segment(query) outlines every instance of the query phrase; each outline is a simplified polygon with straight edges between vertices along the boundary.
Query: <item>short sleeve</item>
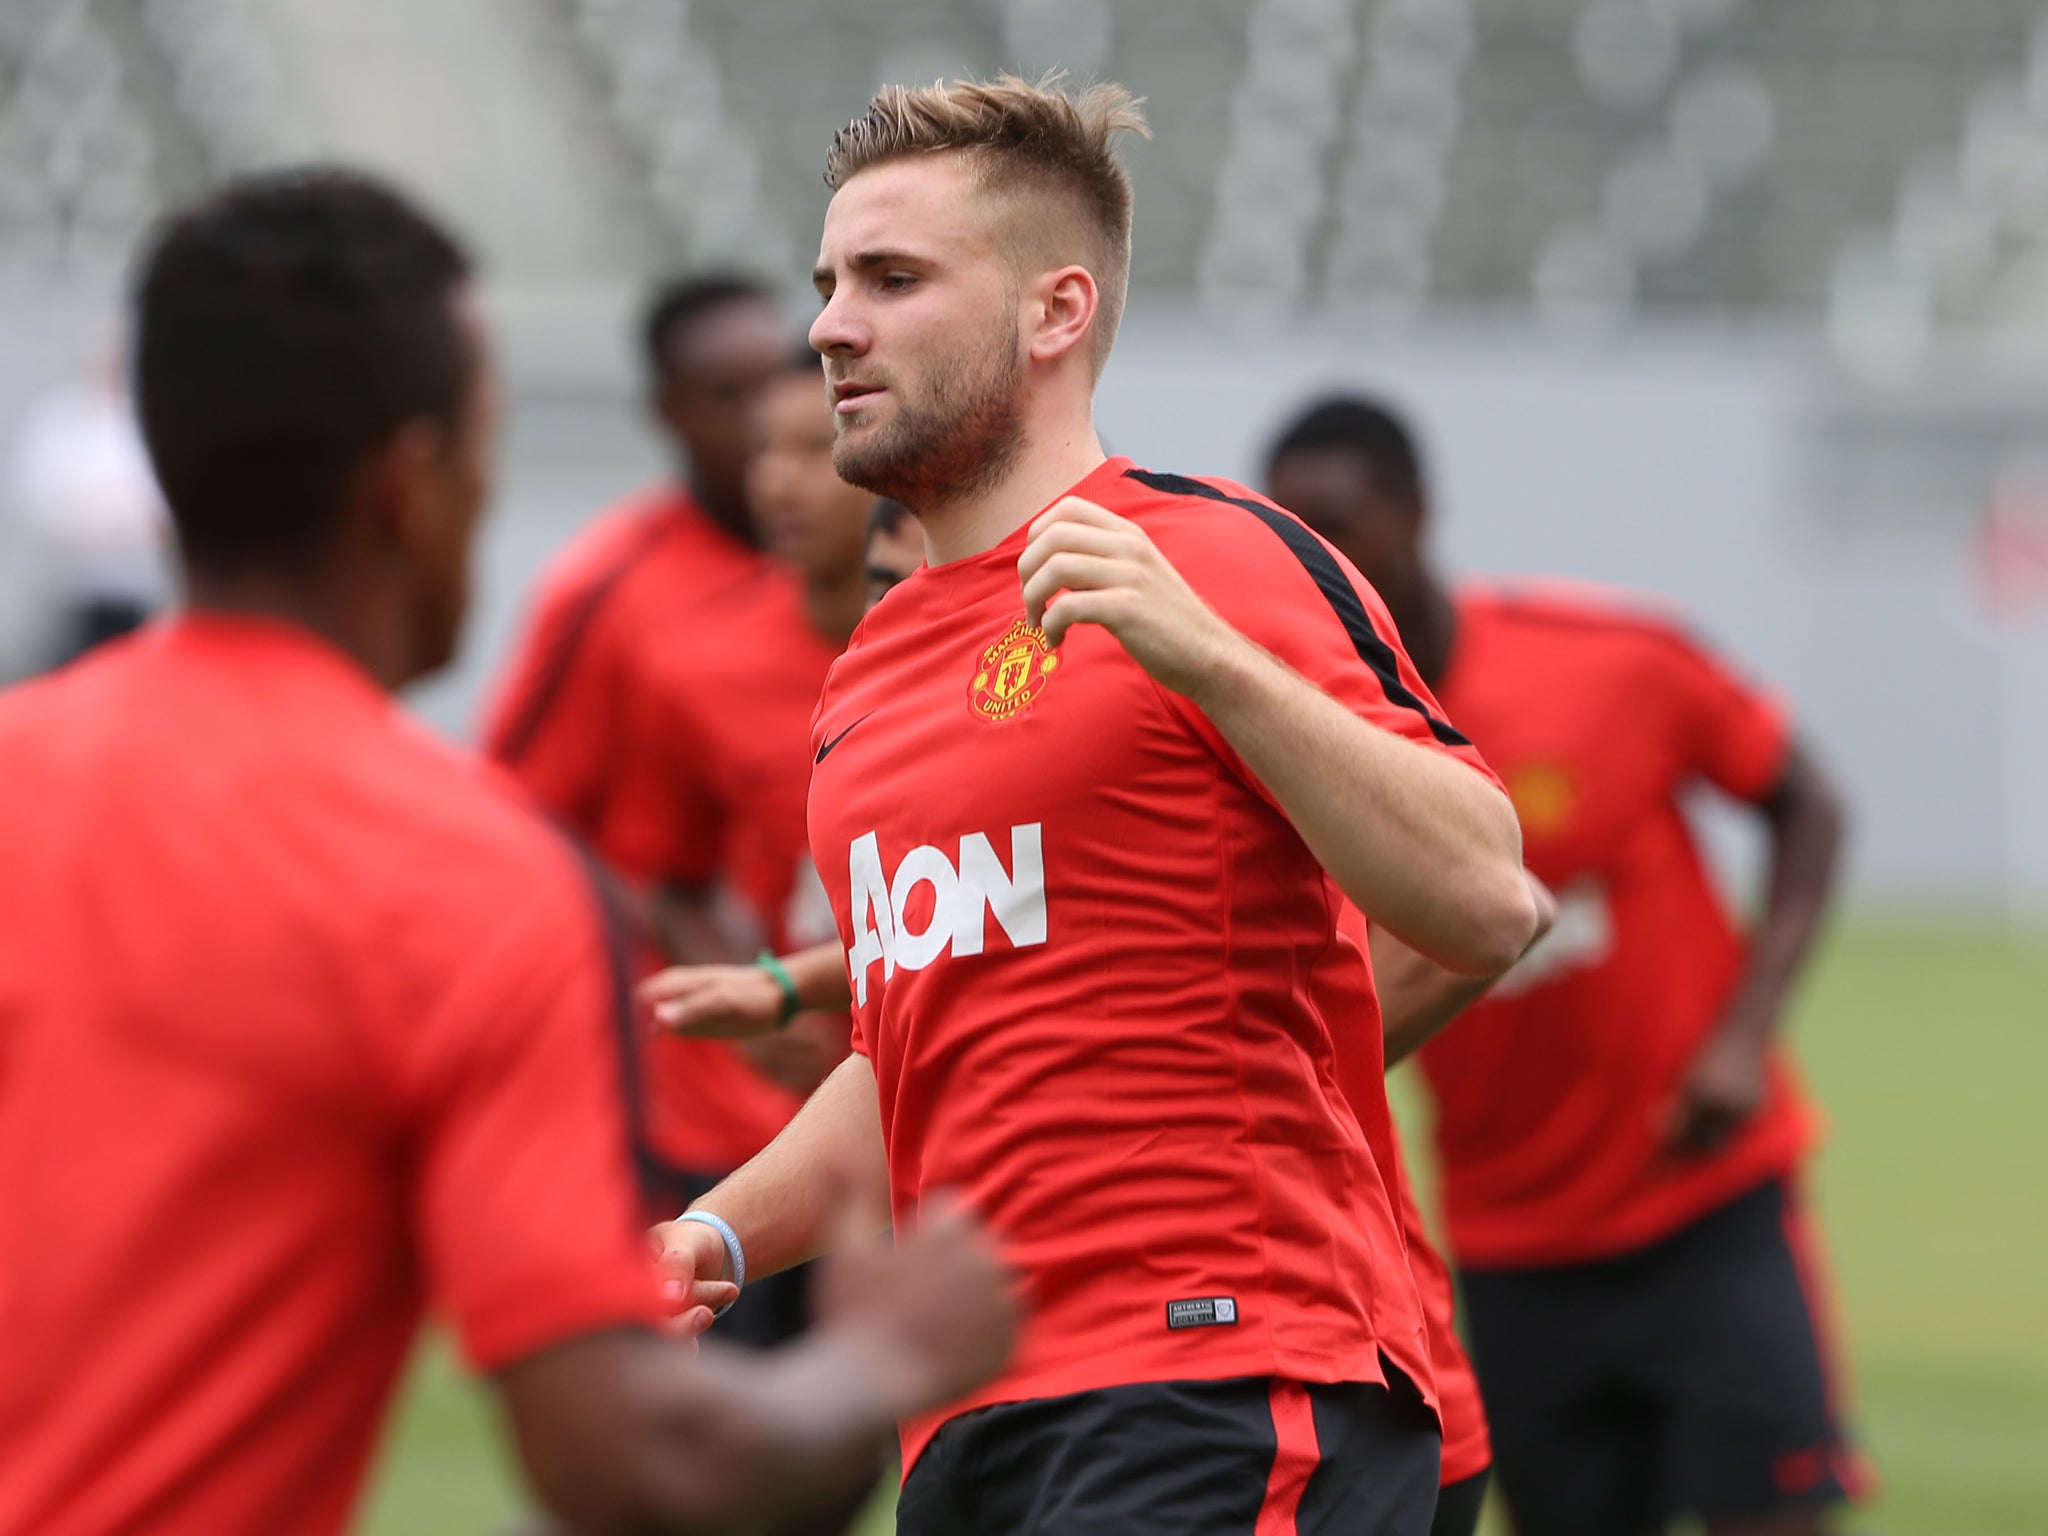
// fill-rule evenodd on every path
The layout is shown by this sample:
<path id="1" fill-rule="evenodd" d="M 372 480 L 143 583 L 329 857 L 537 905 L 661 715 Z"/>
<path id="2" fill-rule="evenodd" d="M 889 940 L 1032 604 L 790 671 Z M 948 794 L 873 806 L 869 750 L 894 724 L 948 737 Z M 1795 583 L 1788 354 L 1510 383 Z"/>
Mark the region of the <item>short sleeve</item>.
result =
<path id="1" fill-rule="evenodd" d="M 1448 718 L 1415 669 L 1381 600 L 1354 568 L 1307 527 L 1285 512 L 1248 496 L 1208 508 L 1182 510 L 1160 520 L 1155 536 L 1164 554 L 1201 597 L 1231 625 L 1364 720 L 1458 760 L 1498 785 L 1479 752 Z M 1225 761 L 1270 800 L 1239 757 L 1197 707 L 1187 703 L 1185 714 Z"/>
<path id="2" fill-rule="evenodd" d="M 1777 691 L 1749 681 L 1703 645 L 1675 631 L 1664 651 L 1665 685 L 1674 704 L 1683 771 L 1706 780 L 1731 797 L 1752 803 L 1767 799 L 1782 778 L 1791 737 L 1789 710 Z"/>
<path id="3" fill-rule="evenodd" d="M 443 982 L 396 1036 L 407 1106 L 415 1226 L 434 1304 L 449 1317 L 473 1366 L 490 1372 L 557 1342 L 615 1326 L 658 1325 L 662 1315 L 649 1248 L 640 1228 L 615 1015 L 624 1003 L 596 895 L 565 847 L 558 867 L 505 886 L 468 947 L 447 960 Z"/>
<path id="4" fill-rule="evenodd" d="M 485 754 L 508 770 L 549 813 L 585 834 L 594 830 L 603 808 L 607 759 L 618 722 L 617 650 L 608 631 L 560 593 L 543 592 L 531 628 L 503 672 L 482 723 L 480 735 Z"/>
<path id="5" fill-rule="evenodd" d="M 658 670 L 647 666 L 630 670 L 621 711 L 622 724 L 612 767 L 612 783 L 595 843 L 610 863 L 634 880 L 704 886 L 716 878 L 722 865 L 725 817 L 701 766 L 707 758 L 692 729 L 689 713 Z"/>

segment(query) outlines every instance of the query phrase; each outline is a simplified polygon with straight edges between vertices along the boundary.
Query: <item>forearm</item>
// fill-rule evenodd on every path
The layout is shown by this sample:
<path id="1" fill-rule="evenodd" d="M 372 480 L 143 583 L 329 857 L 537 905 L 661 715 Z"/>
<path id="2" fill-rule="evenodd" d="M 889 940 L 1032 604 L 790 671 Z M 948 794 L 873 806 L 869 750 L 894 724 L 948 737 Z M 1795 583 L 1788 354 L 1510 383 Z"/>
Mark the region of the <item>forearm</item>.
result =
<path id="1" fill-rule="evenodd" d="M 596 1532 L 729 1532 L 747 1530 L 869 1478 L 899 1416 L 910 1406 L 871 1342 L 844 1328 L 825 1328 L 777 1352 L 739 1357 L 708 1343 L 695 1359 L 652 1335 L 621 1334 L 566 1347 L 588 1360 L 540 1358 L 511 1368 L 503 1382 L 529 1477 L 550 1508 L 581 1530 Z"/>
<path id="2" fill-rule="evenodd" d="M 746 1255 L 749 1280 L 766 1277 L 822 1254 L 843 1194 L 843 1182 L 852 1169 L 885 1187 L 887 1174 L 876 1081 L 868 1058 L 855 1052 L 836 1068 L 771 1144 L 690 1207 L 717 1215 L 735 1229 Z"/>
<path id="3" fill-rule="evenodd" d="M 1278 803 L 1319 862 L 1371 921 L 1448 970 L 1468 975 L 1497 975 L 1519 957 L 1535 927 L 1535 910 L 1521 870 L 1519 828 L 1509 801 L 1479 775 L 1460 763 L 1365 722 L 1254 644 L 1228 646 L 1192 697 Z"/>
<path id="4" fill-rule="evenodd" d="M 796 986 L 800 1003 L 803 1009 L 839 1012 L 851 1008 L 852 1002 L 844 948 L 836 939 L 781 957 L 781 961 Z"/>
<path id="5" fill-rule="evenodd" d="M 1493 978 L 1452 973 L 1376 928 L 1373 935 L 1372 952 L 1375 986 L 1382 1012 L 1385 1064 L 1389 1070 L 1425 1044 L 1488 989 Z"/>
<path id="6" fill-rule="evenodd" d="M 1418 1050 L 1489 989 L 1495 978 L 1453 974 L 1394 938 L 1377 926 L 1368 933 L 1374 979 L 1383 1021 L 1385 1063 L 1389 1069 Z M 1528 944 L 1532 946 L 1548 932 L 1557 917 L 1556 899 L 1543 884 L 1525 870 L 1524 878 L 1537 908 L 1537 922 Z"/>
<path id="7" fill-rule="evenodd" d="M 1839 795 L 1804 750 L 1795 745 L 1778 788 L 1762 808 L 1770 828 L 1770 856 L 1764 909 L 1753 935 L 1744 975 L 1726 1017 L 1730 1028 L 1767 1034 L 1775 1028 L 1792 985 L 1820 930 L 1833 896 L 1846 818 Z"/>

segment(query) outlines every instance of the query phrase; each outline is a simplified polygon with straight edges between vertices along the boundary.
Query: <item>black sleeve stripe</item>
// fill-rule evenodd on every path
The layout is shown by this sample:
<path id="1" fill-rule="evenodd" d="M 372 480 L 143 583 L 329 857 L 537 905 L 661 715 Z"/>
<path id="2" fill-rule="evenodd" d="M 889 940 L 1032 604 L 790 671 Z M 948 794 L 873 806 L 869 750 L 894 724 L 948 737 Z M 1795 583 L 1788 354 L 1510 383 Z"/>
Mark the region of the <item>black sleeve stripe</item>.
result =
<path id="1" fill-rule="evenodd" d="M 576 836 L 564 830 L 563 834 L 581 862 L 603 938 L 611 991 L 610 1012 L 628 1135 L 628 1154 L 642 1201 L 649 1215 L 669 1220 L 703 1189 L 705 1183 L 669 1162 L 654 1148 L 647 1127 L 647 1104 L 643 1057 L 644 1041 L 634 1003 L 633 936 L 635 925 L 614 875 Z"/>
<path id="2" fill-rule="evenodd" d="M 493 756 L 503 763 L 516 764 L 531 750 L 558 701 L 593 622 L 621 581 L 666 532 L 665 521 L 653 518 L 607 570 L 580 595 L 539 666 L 539 677 L 520 710 L 493 746 Z"/>
<path id="3" fill-rule="evenodd" d="M 1371 668 L 1389 702 L 1420 714 L 1435 740 L 1446 746 L 1470 746 L 1469 739 L 1430 710 L 1402 680 L 1396 653 L 1376 631 L 1358 594 L 1327 547 L 1301 523 L 1256 500 L 1231 496 L 1213 485 L 1183 476 L 1132 469 L 1125 475 L 1163 494 L 1193 496 L 1234 505 L 1253 514 L 1284 543 L 1304 567 L 1344 628 L 1361 660 Z"/>

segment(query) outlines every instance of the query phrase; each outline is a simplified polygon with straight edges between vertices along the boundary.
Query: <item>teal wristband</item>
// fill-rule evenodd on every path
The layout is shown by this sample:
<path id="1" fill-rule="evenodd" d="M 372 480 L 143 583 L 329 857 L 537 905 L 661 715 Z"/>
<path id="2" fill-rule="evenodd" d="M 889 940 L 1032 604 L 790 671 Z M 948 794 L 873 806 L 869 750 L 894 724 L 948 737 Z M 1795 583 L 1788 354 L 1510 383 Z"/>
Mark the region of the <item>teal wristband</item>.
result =
<path id="1" fill-rule="evenodd" d="M 801 997 L 798 987 L 787 969 L 773 953 L 764 950 L 757 958 L 756 964 L 770 975 L 777 983 L 782 993 L 782 1007 L 777 1023 L 778 1027 L 786 1027 L 801 1008 Z"/>

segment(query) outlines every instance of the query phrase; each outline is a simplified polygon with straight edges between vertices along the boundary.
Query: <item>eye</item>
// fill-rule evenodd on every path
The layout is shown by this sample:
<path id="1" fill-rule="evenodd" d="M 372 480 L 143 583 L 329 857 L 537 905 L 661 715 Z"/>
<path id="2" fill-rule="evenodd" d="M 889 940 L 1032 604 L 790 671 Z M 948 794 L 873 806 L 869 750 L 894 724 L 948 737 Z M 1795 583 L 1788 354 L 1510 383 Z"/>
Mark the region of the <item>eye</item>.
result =
<path id="1" fill-rule="evenodd" d="M 883 275 L 878 284 L 886 292 L 901 292 L 914 285 L 916 279 L 914 275 L 902 272 L 890 272 Z"/>

